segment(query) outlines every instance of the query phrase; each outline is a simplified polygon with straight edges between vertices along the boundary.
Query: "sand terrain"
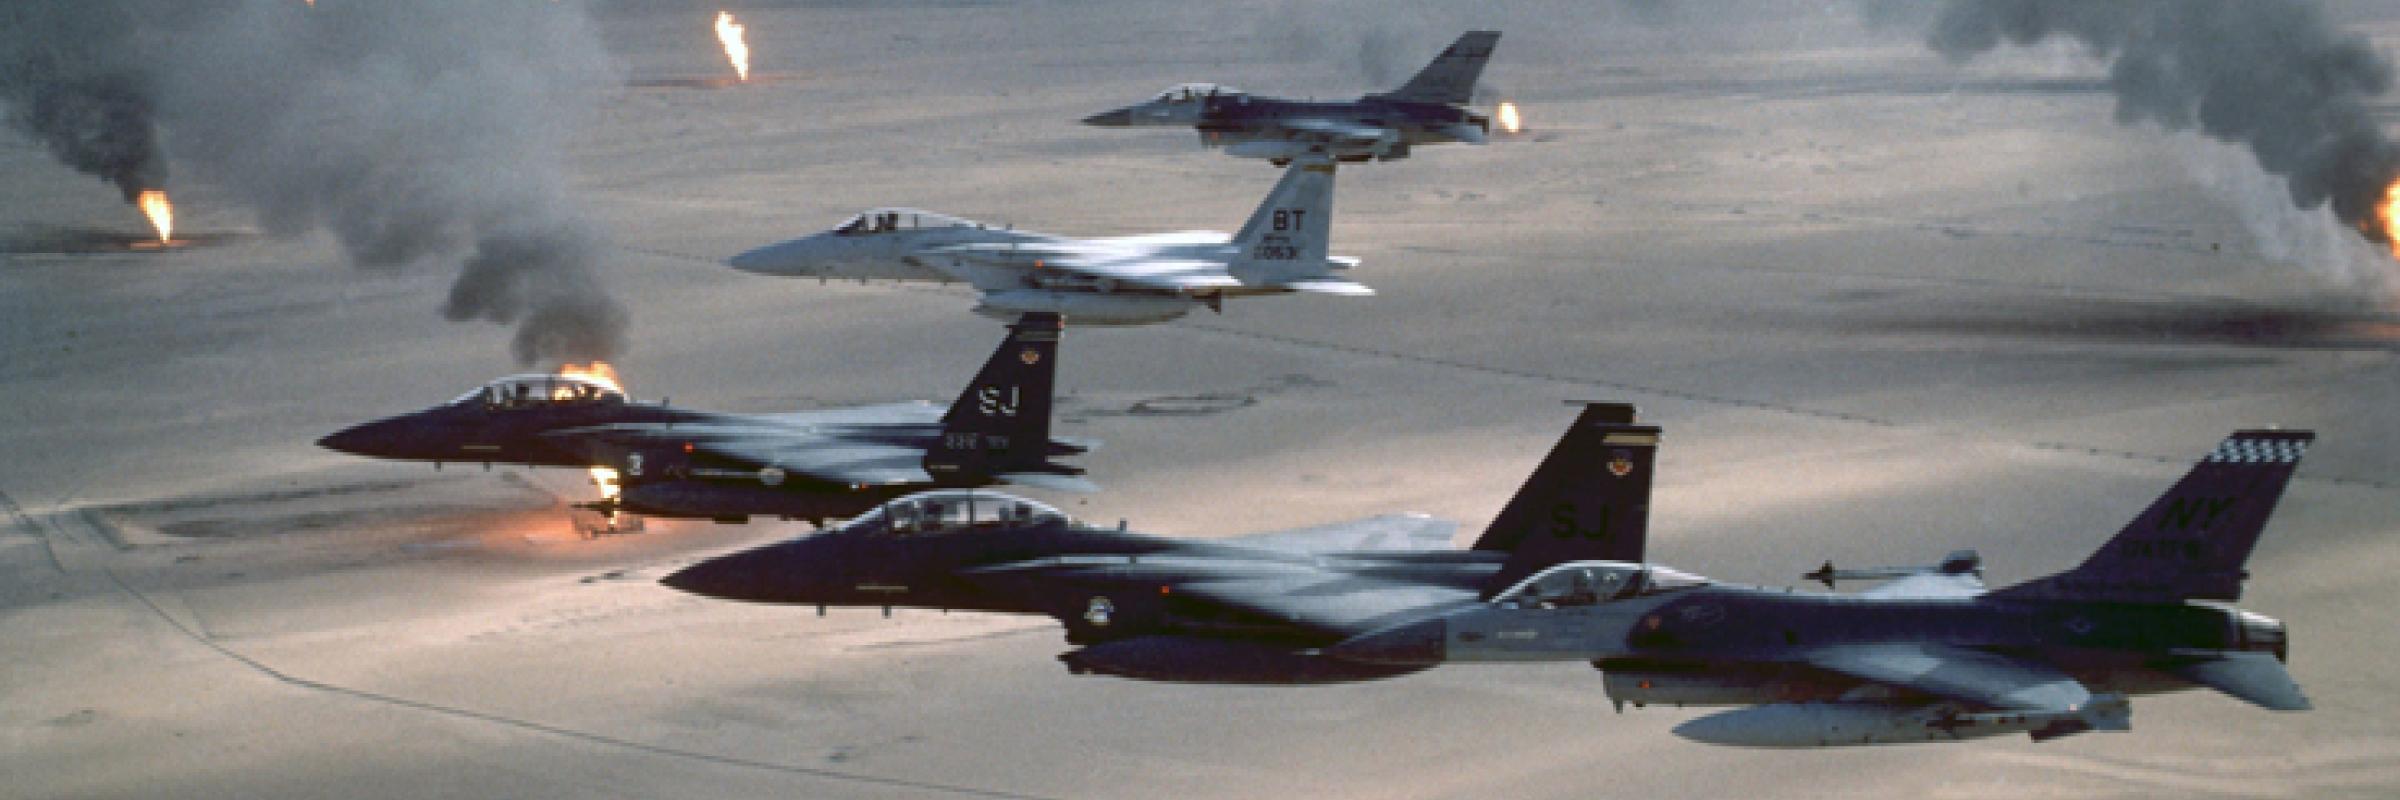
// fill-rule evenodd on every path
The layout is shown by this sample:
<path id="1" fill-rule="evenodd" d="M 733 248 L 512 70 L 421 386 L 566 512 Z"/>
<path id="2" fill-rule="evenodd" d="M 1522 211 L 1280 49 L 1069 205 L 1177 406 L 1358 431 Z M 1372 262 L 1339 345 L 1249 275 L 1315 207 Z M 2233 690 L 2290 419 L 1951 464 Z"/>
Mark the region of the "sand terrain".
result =
<path id="1" fill-rule="evenodd" d="M 0 795 L 14 797 L 1309 796 L 2387 797 L 2400 787 L 2400 725 L 2389 712 L 2400 520 L 2400 320 L 2383 304 L 2266 257 L 2232 206 L 2193 177 L 2194 142 L 2114 124 L 2094 70 L 2029 56 L 1953 68 L 1905 37 L 1837 21 L 1716 36 L 1513 7 L 1398 24 L 1421 50 L 1474 23 L 1507 30 L 1489 79 L 1524 105 L 1534 136 L 1341 171 L 1334 250 L 1360 257 L 1375 299 L 1265 298 L 1150 329 L 1070 330 L 1062 352 L 1060 431 L 1107 441 L 1085 460 L 1104 494 L 1045 497 L 1080 516 L 1198 538 L 1421 510 L 1480 530 L 1584 400 L 1631 400 L 1667 431 L 1650 545 L 1655 560 L 1723 579 L 1785 585 L 1818 563 L 1913 563 L 1974 546 L 1998 585 L 2071 566 L 2231 428 L 2272 423 L 2322 432 L 2257 555 L 2245 606 L 2287 620 L 2314 712 L 2279 716 L 2206 692 L 2137 699 L 2133 733 L 1811 753 L 1711 749 L 1667 734 L 1696 710 L 1613 711 L 1581 665 L 1449 668 L 1375 684 L 1314 688 L 1178 687 L 1068 675 L 1056 626 L 1043 619 L 742 606 L 682 596 L 652 581 L 690 560 L 803 532 L 805 525 L 653 523 L 644 535 L 580 539 L 564 505 L 591 492 L 574 473 L 368 463 L 309 444 L 338 426 L 443 401 L 512 365 L 503 329 L 438 319 L 446 274 L 360 274 L 323 238 L 271 239 L 201 185 L 178 189 L 193 247 L 120 253 L 140 222 L 107 190 L 17 141 L 0 142 L 0 512 Z M 715 90 L 705 13 L 638 8 L 603 18 L 627 78 L 572 154 L 578 189 L 620 247 L 602 269 L 638 325 L 621 368 L 634 394 L 703 407 L 758 411 L 911 398 L 947 400 L 1000 333 L 957 287 L 828 285 L 745 276 L 715 262 L 745 247 L 829 226 L 870 205 L 909 205 L 1073 235 L 1237 226 L 1275 178 L 1270 167 L 1199 150 L 1187 132 L 1084 129 L 1071 120 L 1189 79 L 1327 97 L 1367 88 L 1337 57 L 1272 57 L 1242 13 L 1172 4 L 905 7 L 760 8 L 747 14 L 764 82 Z M 2388 50 L 2400 45 L 2398 20 L 2360 24 Z"/>

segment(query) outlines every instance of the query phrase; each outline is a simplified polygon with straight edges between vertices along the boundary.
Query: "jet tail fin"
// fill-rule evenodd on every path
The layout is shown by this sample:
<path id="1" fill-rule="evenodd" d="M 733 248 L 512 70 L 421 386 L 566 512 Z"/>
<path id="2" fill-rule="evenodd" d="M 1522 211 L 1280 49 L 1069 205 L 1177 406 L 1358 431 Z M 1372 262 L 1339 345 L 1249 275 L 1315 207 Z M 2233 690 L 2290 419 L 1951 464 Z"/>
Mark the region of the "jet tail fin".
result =
<path id="1" fill-rule="evenodd" d="M 1470 102 L 1473 91 L 1500 35 L 1498 31 L 1471 31 L 1463 34 L 1423 69 L 1399 88 L 1377 97 L 1399 101 L 1463 105 Z"/>
<path id="2" fill-rule="evenodd" d="M 1994 596 L 2138 603 L 2177 603 L 2193 599 L 2238 601 L 2249 555 L 2315 434 L 2311 431 L 2243 430 L 2230 435 L 2105 545 L 2074 569 L 2003 589 Z"/>
<path id="3" fill-rule="evenodd" d="M 1333 270 L 1349 268 L 1356 260 L 1331 258 L 1328 251 L 1336 167 L 1330 159 L 1316 157 L 1300 159 L 1285 169 L 1282 177 L 1231 242 L 1235 250 L 1227 269 L 1237 279 L 1250 286 L 1276 286 L 1311 292 L 1318 286 L 1353 283 L 1331 279 Z M 1360 293 L 1344 288 L 1343 295 Z"/>
<path id="4" fill-rule="evenodd" d="M 1064 322 L 1058 313 L 1037 312 L 1023 314 L 987 362 L 941 419 L 942 433 L 925 456 L 925 467 L 941 482 L 981 482 L 1009 472 L 1077 473 L 1074 468 L 1048 463 L 1053 450 L 1050 432 L 1057 349 Z"/>
<path id="5" fill-rule="evenodd" d="M 1586 560 L 1641 561 L 1644 556 L 1648 510 L 1660 428 L 1634 424 L 1635 408 L 1627 404 L 1597 403 L 1589 404 L 1472 548 L 1510 554 L 1499 573 L 1486 585 L 1485 595 L 1500 591 L 1538 570 L 1567 561 Z"/>

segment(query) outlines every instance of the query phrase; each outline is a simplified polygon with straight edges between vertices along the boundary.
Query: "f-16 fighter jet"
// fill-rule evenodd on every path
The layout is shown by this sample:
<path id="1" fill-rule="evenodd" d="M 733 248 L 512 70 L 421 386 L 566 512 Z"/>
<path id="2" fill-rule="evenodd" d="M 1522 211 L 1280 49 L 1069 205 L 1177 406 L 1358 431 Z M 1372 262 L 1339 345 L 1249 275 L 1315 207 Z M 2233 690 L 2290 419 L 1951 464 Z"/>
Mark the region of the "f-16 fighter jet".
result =
<path id="1" fill-rule="evenodd" d="M 1229 155 L 1268 159 L 1279 165 L 1310 155 L 1328 156 L 1344 162 L 1405 159 L 1412 146 L 1453 142 L 1486 143 L 1490 119 L 1464 109 L 1500 34 L 1494 30 L 1464 33 L 1412 79 L 1398 89 L 1345 102 L 1312 102 L 1252 95 L 1227 86 L 1193 82 L 1172 87 L 1146 103 L 1087 116 L 1084 124 L 1107 127 L 1162 126 L 1193 127 L 1206 147 L 1223 147 Z"/>
<path id="2" fill-rule="evenodd" d="M 1073 491 L 1093 490 L 1080 469 L 1051 460 L 1091 450 L 1095 443 L 1052 437 L 1049 432 L 1058 339 L 1063 325 L 1056 315 L 1030 314 L 1018 323 L 950 408 L 917 402 L 772 414 L 717 413 L 629 401 L 614 385 L 588 378 L 540 374 L 501 377 L 442 406 L 350 427 L 318 441 L 325 448 L 381 459 L 615 469 L 623 490 L 597 508 L 601 511 L 740 522 L 755 514 L 809 520 L 855 516 L 901 494 L 936 486 L 965 487 L 1010 483 Z"/>
<path id="3" fill-rule="evenodd" d="M 1828 565 L 1803 577 L 1817 580 L 1897 578 L 1860 594 L 1829 594 L 1722 584 L 1636 559 L 1568 562 L 1539 572 L 1477 603 L 1353 638 L 1327 651 L 1341 658 L 1398 668 L 1454 661 L 1588 660 L 1604 673 L 1604 689 L 1616 705 L 1749 706 L 1688 721 L 1674 729 L 1682 737 L 1706 743 L 1758 747 L 1804 747 L 1951 741 L 2020 732 L 2038 742 L 2092 730 L 2127 730 L 2130 695 L 2205 687 L 2270 710 L 2303 711 L 2311 706 L 2284 667 L 2288 644 L 2283 623 L 2227 604 L 2240 598 L 2246 560 L 2314 434 L 2306 431 L 2249 430 L 2233 433 L 2109 542 L 2072 570 L 1987 592 L 1973 551 L 1958 551 L 1929 567 L 1845 571 Z"/>
<path id="4" fill-rule="evenodd" d="M 1448 549 L 1455 524 L 1409 514 L 1225 539 L 1177 539 L 1085 524 L 1039 503 L 989 491 L 936 491 L 899 498 L 834 530 L 709 560 L 663 578 L 670 588 L 721 598 L 770 603 L 958 609 L 1050 615 L 1061 621 L 1073 650 L 1060 657 L 1072 671 L 1167 681 L 1255 683 L 1318 683 L 1384 678 L 1423 668 L 1329 659 L 1318 648 L 1406 619 L 1471 603 L 1548 565 L 1579 559 L 1639 558 L 1643 533 L 1639 526 L 1656 430 L 1633 425 L 1631 406 L 1594 405 L 1587 408 L 1471 550 Z"/>
<path id="5" fill-rule="evenodd" d="M 1372 295 L 1371 288 L 1335 275 L 1356 265 L 1358 259 L 1327 255 L 1335 167 L 1320 159 L 1287 170 L 1264 202 L 1231 240 L 1219 232 L 1192 231 L 1096 239 L 1074 239 L 988 225 L 904 207 L 869 210 L 829 231 L 748 251 L 729 260 L 736 269 L 765 275 L 872 280 L 965 281 L 983 293 L 975 312 L 1004 319 L 1031 312 L 1060 313 L 1082 325 L 1135 325 L 1173 320 L 1202 305 L 1220 311 L 1226 297 L 1295 293 Z"/>

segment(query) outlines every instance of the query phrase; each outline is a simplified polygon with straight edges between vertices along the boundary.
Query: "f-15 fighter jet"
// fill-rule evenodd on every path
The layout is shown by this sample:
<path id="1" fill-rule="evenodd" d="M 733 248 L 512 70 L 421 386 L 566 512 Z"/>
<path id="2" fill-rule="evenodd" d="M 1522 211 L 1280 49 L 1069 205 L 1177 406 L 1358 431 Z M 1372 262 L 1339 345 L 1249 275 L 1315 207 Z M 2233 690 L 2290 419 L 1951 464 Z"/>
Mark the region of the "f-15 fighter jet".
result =
<path id="1" fill-rule="evenodd" d="M 1082 122 L 1102 127 L 1171 126 L 1195 128 L 1204 146 L 1222 147 L 1233 156 L 1268 159 L 1279 165 L 1312 155 L 1325 156 L 1344 162 L 1405 159 L 1412 146 L 1455 142 L 1485 144 L 1491 121 L 1464 108 L 1500 35 L 1497 31 L 1474 31 L 1463 34 L 1406 84 L 1390 92 L 1366 95 L 1354 101 L 1313 102 L 1252 95 L 1235 88 L 1207 83 L 1187 83 L 1170 88 L 1145 103 L 1092 115 Z"/>
<path id="2" fill-rule="evenodd" d="M 1052 314 L 1028 314 L 1017 325 L 949 409 L 919 402 L 770 414 L 717 413 L 630 401 L 616 386 L 590 378 L 541 374 L 502 377 L 441 406 L 353 426 L 318 441 L 329 449 L 380 459 L 616 469 L 623 490 L 600 511 L 740 522 L 755 514 L 813 521 L 853 516 L 901 494 L 933 487 L 967 487 L 1009 483 L 1072 491 L 1093 490 L 1078 468 L 1053 462 L 1052 458 L 1086 452 L 1097 444 L 1049 435 L 1060 319 Z"/>
<path id="3" fill-rule="evenodd" d="M 1704 743 L 1759 747 L 1805 747 L 1952 741 L 2019 732 L 2041 741 L 2093 730 L 2127 730 L 2130 695 L 2205 687 L 2270 710 L 2303 711 L 2311 706 L 2286 669 L 2287 634 L 2281 621 L 2228 605 L 2240 598 L 2246 560 L 2314 435 L 2307 431 L 2247 430 L 2232 434 L 2096 553 L 2071 570 L 1993 591 L 1984 588 L 1976 554 L 1961 550 L 1927 567 L 1860 570 L 1819 569 L 1803 577 L 1823 581 L 1897 578 L 1863 593 L 1831 594 L 1722 584 L 1636 559 L 1563 563 L 1527 578 L 1483 601 L 1394 625 L 1327 648 L 1333 657 L 1400 668 L 1464 661 L 1587 660 L 1604 673 L 1604 689 L 1616 705 L 1749 706 L 1684 722 L 1674 733 Z"/>
<path id="4" fill-rule="evenodd" d="M 1638 558 L 1655 429 L 1635 426 L 1630 405 L 1589 406 L 1470 550 L 1448 549 L 1454 523 L 1413 515 L 1386 516 L 1303 529 L 1220 539 L 1175 539 L 1080 523 L 1045 505 L 989 491 L 938 491 L 902 497 L 835 530 L 705 561 L 662 579 L 682 591 L 734 600 L 823 606 L 899 606 L 1041 614 L 1057 618 L 1076 649 L 1059 657 L 1072 671 L 1163 681 L 1239 683 L 1320 683 L 1384 678 L 1422 668 L 1324 658 L 1317 649 L 1403 619 L 1458 606 L 1554 563 L 1589 558 Z"/>
<path id="5" fill-rule="evenodd" d="M 1221 311 L 1224 298 L 1291 293 L 1373 295 L 1371 288 L 1336 275 L 1355 266 L 1358 259 L 1327 255 L 1335 167 L 1321 158 L 1287 169 L 1268 197 L 1236 235 L 1191 231 L 1095 239 L 1076 239 L 994 226 L 915 209 L 887 208 L 866 211 L 831 230 L 743 252 L 728 261 L 736 269 L 764 275 L 871 280 L 967 282 L 983 293 L 975 312 L 1004 319 L 1031 312 L 1057 313 L 1085 325 L 1134 325 L 1169 321 L 1202 306 Z"/>

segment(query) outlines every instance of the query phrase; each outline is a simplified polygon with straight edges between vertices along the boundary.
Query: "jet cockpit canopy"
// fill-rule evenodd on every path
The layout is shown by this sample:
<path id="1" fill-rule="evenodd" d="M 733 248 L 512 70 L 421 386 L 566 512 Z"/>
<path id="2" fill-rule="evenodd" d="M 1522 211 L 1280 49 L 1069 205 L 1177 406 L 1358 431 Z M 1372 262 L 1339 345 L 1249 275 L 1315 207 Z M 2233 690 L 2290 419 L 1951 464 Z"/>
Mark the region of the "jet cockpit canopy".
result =
<path id="1" fill-rule="evenodd" d="M 1236 97 L 1246 95 L 1244 91 L 1228 86 L 1211 83 L 1185 83 L 1166 89 L 1151 101 L 1155 103 L 1175 104 L 1197 102 L 1210 97 Z"/>
<path id="2" fill-rule="evenodd" d="M 904 537 L 937 535 L 975 530 L 1023 527 L 1069 520 L 1066 514 L 1047 504 L 999 492 L 955 489 L 922 492 L 898 498 L 854 519 L 844 527 L 848 530 L 866 534 Z"/>
<path id="3" fill-rule="evenodd" d="M 975 222 L 947 215 L 910 208 L 881 208 L 870 210 L 855 216 L 834 229 L 834 234 L 847 236 L 866 235 L 910 229 L 927 228 L 976 227 Z"/>
<path id="4" fill-rule="evenodd" d="M 455 399 L 452 404 L 480 404 L 488 408 L 508 409 L 568 405 L 622 403 L 627 400 L 621 390 L 607 382 L 589 377 L 533 373 L 498 378 Z"/>
<path id="5" fill-rule="evenodd" d="M 1517 606 L 1546 608 L 1598 604 L 1626 598 L 1658 594 L 1708 584 L 1707 579 L 1665 567 L 1612 561 L 1580 561 L 1559 564 L 1528 577 L 1510 589 L 1495 596 L 1492 602 Z"/>

